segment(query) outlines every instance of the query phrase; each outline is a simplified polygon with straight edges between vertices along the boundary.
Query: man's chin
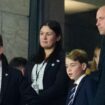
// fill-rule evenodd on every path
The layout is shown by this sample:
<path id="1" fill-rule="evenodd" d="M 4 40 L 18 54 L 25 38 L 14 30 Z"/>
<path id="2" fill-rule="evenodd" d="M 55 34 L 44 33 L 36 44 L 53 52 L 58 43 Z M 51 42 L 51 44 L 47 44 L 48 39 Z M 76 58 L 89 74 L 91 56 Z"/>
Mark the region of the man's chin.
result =
<path id="1" fill-rule="evenodd" d="M 105 33 L 104 32 L 100 32 L 100 35 L 105 36 Z"/>
<path id="2" fill-rule="evenodd" d="M 100 35 L 105 36 L 105 32 L 99 31 Z"/>

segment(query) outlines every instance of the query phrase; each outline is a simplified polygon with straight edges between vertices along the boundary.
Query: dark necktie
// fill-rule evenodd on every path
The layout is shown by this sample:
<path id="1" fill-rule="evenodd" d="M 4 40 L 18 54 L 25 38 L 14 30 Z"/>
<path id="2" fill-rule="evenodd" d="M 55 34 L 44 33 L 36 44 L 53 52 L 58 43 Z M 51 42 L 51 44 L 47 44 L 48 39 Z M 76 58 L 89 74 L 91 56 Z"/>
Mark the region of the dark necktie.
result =
<path id="1" fill-rule="evenodd" d="M 68 100 L 66 105 L 72 105 L 74 100 L 76 87 L 76 85 L 75 83 L 69 92 L 68 95 L 68 99 L 66 100 Z"/>

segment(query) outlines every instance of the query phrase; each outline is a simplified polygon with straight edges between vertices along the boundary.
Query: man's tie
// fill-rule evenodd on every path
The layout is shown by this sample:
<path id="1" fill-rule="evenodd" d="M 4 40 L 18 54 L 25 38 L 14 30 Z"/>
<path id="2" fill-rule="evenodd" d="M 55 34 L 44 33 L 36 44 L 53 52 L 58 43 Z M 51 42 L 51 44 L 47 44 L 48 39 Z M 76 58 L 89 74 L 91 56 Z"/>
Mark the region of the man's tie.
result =
<path id="1" fill-rule="evenodd" d="M 68 99 L 66 100 L 68 100 L 66 105 L 72 105 L 74 100 L 76 87 L 76 85 L 75 83 L 69 92 L 68 95 Z"/>

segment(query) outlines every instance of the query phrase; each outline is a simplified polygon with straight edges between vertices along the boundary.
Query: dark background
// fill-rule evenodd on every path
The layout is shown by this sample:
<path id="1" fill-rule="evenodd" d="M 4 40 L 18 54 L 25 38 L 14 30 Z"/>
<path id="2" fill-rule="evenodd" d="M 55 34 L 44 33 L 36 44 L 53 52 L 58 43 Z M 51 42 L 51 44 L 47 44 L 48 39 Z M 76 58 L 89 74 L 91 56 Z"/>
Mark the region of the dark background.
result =
<path id="1" fill-rule="evenodd" d="M 67 13 L 65 16 L 65 24 L 64 39 L 64 47 L 67 52 L 72 50 L 73 49 L 77 48 L 86 50 L 89 56 L 90 61 L 92 58 L 94 49 L 97 44 L 100 44 L 101 36 L 100 36 L 96 26 L 96 10 L 92 10 L 94 11 L 79 13 L 69 15 L 71 14 L 68 15 Z"/>

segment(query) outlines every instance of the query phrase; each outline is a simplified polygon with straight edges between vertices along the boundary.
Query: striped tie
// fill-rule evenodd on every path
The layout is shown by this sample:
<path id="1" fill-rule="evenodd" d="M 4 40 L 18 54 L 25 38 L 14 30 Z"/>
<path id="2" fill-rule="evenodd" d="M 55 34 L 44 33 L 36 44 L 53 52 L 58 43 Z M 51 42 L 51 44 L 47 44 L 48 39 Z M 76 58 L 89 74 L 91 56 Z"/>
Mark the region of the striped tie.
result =
<path id="1" fill-rule="evenodd" d="M 74 100 L 76 87 L 76 83 L 72 88 L 68 94 L 68 100 L 67 105 L 72 105 Z"/>

